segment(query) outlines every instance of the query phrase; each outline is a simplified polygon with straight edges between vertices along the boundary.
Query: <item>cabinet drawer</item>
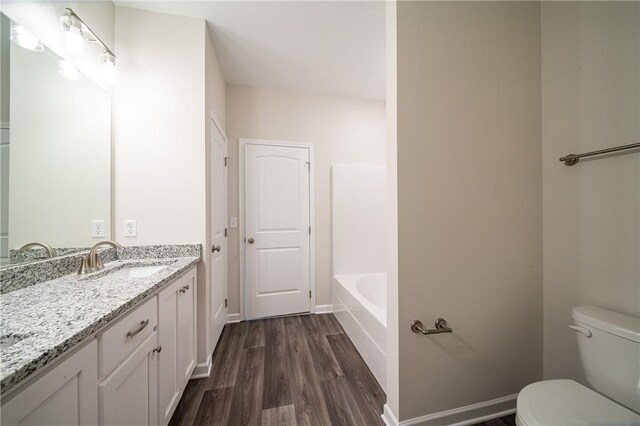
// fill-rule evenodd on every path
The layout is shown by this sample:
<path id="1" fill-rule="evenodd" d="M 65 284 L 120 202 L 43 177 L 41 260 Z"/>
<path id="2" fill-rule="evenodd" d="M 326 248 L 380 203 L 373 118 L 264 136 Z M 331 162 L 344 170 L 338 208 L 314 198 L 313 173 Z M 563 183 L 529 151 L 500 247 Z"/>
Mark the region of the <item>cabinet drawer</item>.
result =
<path id="1" fill-rule="evenodd" d="M 156 297 L 153 297 L 135 310 L 129 313 L 121 320 L 98 337 L 98 369 L 99 377 L 102 378 L 106 375 L 117 365 L 153 332 L 157 324 L 157 302 Z"/>

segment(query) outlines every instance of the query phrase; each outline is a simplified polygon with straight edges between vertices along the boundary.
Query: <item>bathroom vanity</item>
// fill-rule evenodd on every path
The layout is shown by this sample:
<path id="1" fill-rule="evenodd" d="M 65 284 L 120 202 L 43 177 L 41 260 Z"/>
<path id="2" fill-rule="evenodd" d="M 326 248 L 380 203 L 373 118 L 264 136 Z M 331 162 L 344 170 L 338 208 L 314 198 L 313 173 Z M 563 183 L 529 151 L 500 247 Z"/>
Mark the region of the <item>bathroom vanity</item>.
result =
<path id="1" fill-rule="evenodd" d="M 196 364 L 196 318 L 197 295 L 196 265 L 200 259 L 200 245 L 108 249 L 104 251 L 105 269 L 85 275 L 70 273 L 48 281 L 36 283 L 20 282 L 23 273 L 17 272 L 12 275 L 18 286 L 3 288 L 0 301 L 3 314 L 0 325 L 2 344 L 0 354 L 2 358 L 1 373 L 2 400 L 1 421 L 2 425 L 23 424 L 135 424 L 139 425 L 168 424 Z M 8 278 L 7 271 L 3 270 L 3 280 Z M 34 264 L 31 269 L 45 266 Z M 63 262 L 59 259 L 48 262 Z"/>
<path id="2" fill-rule="evenodd" d="M 61 3 L 43 4 L 39 7 L 3 7 L 0 16 L 2 50 L 2 105 L 0 117 L 0 351 L 1 424 L 103 424 L 167 424 L 196 365 L 196 265 L 201 258 L 201 245 L 128 246 L 97 251 L 114 238 L 112 210 L 112 88 L 94 67 L 111 51 L 93 32 L 81 55 L 72 55 L 56 43 L 57 32 L 46 39 L 51 45 L 39 41 L 30 31 L 39 32 L 41 28 L 89 29 L 73 11 Z M 118 238 L 136 237 L 136 227 L 129 222 L 128 232 Z"/>

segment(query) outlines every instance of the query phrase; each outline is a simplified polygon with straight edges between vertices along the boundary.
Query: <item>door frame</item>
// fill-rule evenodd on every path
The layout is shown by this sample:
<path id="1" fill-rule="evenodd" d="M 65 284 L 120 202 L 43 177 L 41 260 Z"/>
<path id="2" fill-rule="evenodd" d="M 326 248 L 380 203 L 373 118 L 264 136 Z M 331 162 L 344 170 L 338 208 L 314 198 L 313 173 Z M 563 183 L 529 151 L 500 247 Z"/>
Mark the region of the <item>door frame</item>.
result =
<path id="1" fill-rule="evenodd" d="M 316 269 L 315 248 L 316 243 L 315 202 L 315 144 L 311 142 L 300 142 L 258 139 L 239 138 L 239 201 L 238 240 L 240 255 L 240 273 L 239 277 L 240 303 L 240 320 L 244 321 L 246 317 L 245 280 L 245 251 L 246 247 L 244 242 L 245 222 L 244 198 L 245 194 L 244 176 L 245 168 L 245 145 L 262 145 L 301 148 L 309 148 L 310 173 L 309 179 L 309 222 L 311 227 L 309 259 L 310 263 L 310 282 L 311 298 L 309 299 L 310 307 L 310 313 L 316 313 L 316 284 L 315 273 Z"/>

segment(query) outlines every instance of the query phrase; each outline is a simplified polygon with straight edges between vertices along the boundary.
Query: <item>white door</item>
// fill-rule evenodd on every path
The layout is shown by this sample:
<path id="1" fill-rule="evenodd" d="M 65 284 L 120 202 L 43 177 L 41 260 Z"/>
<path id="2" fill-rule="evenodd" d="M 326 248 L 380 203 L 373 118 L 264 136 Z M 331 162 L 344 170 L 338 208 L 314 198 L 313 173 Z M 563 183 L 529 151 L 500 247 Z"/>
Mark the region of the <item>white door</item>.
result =
<path id="1" fill-rule="evenodd" d="M 211 278 L 211 298 L 212 314 L 211 323 L 212 343 L 216 344 L 221 334 L 227 319 L 226 299 L 227 289 L 227 180 L 227 142 L 213 121 L 210 122 L 211 154 L 211 234 L 210 263 L 212 269 Z"/>
<path id="2" fill-rule="evenodd" d="M 245 292 L 246 316 L 249 319 L 310 311 L 310 148 L 300 147 L 246 144 L 244 165 L 245 205 L 245 266 L 246 288 Z"/>

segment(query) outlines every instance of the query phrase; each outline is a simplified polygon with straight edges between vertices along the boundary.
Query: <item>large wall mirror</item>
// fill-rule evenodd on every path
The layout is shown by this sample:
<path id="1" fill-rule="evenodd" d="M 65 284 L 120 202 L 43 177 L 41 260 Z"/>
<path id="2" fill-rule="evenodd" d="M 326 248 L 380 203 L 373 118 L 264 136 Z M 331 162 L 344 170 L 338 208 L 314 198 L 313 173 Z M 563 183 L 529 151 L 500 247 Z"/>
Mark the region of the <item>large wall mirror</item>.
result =
<path id="1" fill-rule="evenodd" d="M 37 45 L 30 49 L 12 41 L 15 37 L 15 23 L 1 14 L 1 85 L 0 92 L 1 102 L 0 203 L 0 261 L 2 266 L 38 260 L 51 256 L 50 252 L 40 246 L 23 247 L 31 243 L 41 243 L 50 246 L 55 257 L 91 247 L 98 240 L 110 238 L 111 226 L 111 96 L 109 92 L 75 70 L 65 70 L 63 60 L 45 46 Z"/>

